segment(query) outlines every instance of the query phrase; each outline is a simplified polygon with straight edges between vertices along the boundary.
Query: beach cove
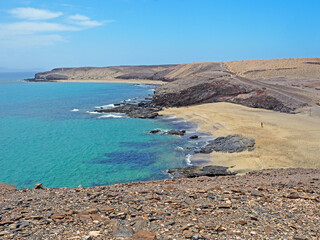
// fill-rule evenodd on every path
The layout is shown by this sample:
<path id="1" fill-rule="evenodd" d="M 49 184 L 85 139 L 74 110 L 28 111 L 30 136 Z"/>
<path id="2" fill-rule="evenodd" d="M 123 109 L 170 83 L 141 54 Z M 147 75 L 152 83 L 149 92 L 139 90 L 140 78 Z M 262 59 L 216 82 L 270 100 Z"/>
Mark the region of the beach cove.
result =
<path id="1" fill-rule="evenodd" d="M 113 113 L 107 114 L 99 114 L 94 110 L 112 108 L 117 103 L 125 102 L 129 103 L 138 102 L 152 94 L 155 85 L 149 85 L 129 83 L 60 83 L 53 82 L 37 83 L 14 80 L 17 76 L 5 76 L 1 82 L 2 91 L 1 96 L 1 156 L 2 172 L 0 181 L 15 185 L 20 188 L 26 187 L 31 188 L 37 183 L 42 182 L 48 187 L 75 187 L 79 185 L 90 186 L 110 184 L 116 182 L 125 182 L 169 178 L 166 170 L 170 168 L 187 166 L 190 162 L 190 158 L 184 148 L 192 145 L 199 141 L 190 142 L 187 137 L 167 135 L 154 135 L 147 133 L 154 129 L 185 129 L 190 132 L 195 131 L 196 127 L 182 119 L 174 118 L 163 118 L 158 120 L 148 119 L 127 118 L 124 114 Z M 16 92 L 20 92 L 19 98 L 14 97 Z"/>

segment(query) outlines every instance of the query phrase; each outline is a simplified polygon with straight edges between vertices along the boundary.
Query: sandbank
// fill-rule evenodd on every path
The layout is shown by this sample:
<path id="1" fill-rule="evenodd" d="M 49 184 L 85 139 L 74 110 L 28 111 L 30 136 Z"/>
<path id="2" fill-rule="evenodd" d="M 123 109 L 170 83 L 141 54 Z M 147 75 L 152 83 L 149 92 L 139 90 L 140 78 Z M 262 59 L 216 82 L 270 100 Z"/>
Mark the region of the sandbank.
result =
<path id="1" fill-rule="evenodd" d="M 98 83 L 136 83 L 149 84 L 162 85 L 166 83 L 167 82 L 156 80 L 137 79 L 70 79 L 66 80 L 57 80 L 57 82 L 86 82 L 91 83 L 89 82 Z"/>
<path id="2" fill-rule="evenodd" d="M 226 136 L 230 134 L 241 134 L 241 135 L 254 138 L 256 142 L 255 150 L 251 152 L 247 151 L 240 153 L 230 153 L 214 152 L 210 154 L 210 160 L 213 165 L 234 166 L 234 171 L 245 172 L 255 170 L 274 168 L 320 168 L 320 117 L 308 113 L 288 114 L 267 110 L 251 108 L 236 104 L 220 102 L 222 103 L 213 103 L 176 108 L 168 108 L 159 113 L 165 115 L 173 115 L 187 119 L 199 125 L 199 131 L 209 133 L 215 137 Z M 263 122 L 263 127 L 260 126 Z"/>

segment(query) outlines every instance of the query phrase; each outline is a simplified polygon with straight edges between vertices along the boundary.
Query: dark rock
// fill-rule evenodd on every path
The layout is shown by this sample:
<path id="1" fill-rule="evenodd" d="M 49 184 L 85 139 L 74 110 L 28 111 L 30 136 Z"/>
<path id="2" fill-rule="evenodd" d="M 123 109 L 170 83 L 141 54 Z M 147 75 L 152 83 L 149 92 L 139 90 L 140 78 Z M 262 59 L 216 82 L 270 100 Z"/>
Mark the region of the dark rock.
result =
<path id="1" fill-rule="evenodd" d="M 185 130 L 170 130 L 166 132 L 167 134 L 171 135 L 175 135 L 184 136 L 186 132 Z"/>
<path id="2" fill-rule="evenodd" d="M 96 112 L 101 113 L 123 113 L 133 118 L 140 118 L 144 119 L 147 118 L 156 118 L 158 115 L 157 111 L 161 110 L 161 108 L 155 106 L 149 103 L 145 102 L 144 103 L 134 104 L 129 104 L 129 103 L 118 106 L 114 108 L 108 109 L 103 109 L 95 110 Z"/>
<path id="3" fill-rule="evenodd" d="M 149 131 L 150 134 L 156 134 L 162 132 L 161 130 L 157 129 Z"/>
<path id="4" fill-rule="evenodd" d="M 236 174 L 229 171 L 228 172 L 229 167 L 218 166 L 214 166 L 211 165 L 207 166 L 203 166 L 205 167 L 197 166 L 191 166 L 184 168 L 179 168 L 169 169 L 168 172 L 170 174 L 175 178 L 184 177 L 191 178 L 203 176 L 208 176 L 212 177 L 215 176 L 219 176 L 234 175 Z"/>
<path id="5" fill-rule="evenodd" d="M 194 135 L 190 136 L 190 139 L 198 139 L 199 138 L 198 135 Z"/>
<path id="6" fill-rule="evenodd" d="M 34 189 L 45 189 L 42 185 L 44 184 L 42 183 L 37 183 L 39 184 L 35 184 Z"/>
<path id="7" fill-rule="evenodd" d="M 219 137 L 212 141 L 208 144 L 200 149 L 200 153 L 210 153 L 214 151 L 221 151 L 231 153 L 237 152 L 241 152 L 247 150 L 253 150 L 254 148 L 255 143 L 254 139 L 241 136 L 242 135 L 229 135 L 226 137 Z"/>

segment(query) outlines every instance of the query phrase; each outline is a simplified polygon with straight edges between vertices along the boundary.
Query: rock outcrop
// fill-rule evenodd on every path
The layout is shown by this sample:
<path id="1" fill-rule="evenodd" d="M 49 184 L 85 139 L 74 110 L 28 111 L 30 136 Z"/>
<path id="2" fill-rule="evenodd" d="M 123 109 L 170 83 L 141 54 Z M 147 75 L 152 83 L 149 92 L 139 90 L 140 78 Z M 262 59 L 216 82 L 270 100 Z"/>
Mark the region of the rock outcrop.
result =
<path id="1" fill-rule="evenodd" d="M 172 177 L 177 178 L 183 177 L 190 178 L 205 176 L 212 177 L 217 176 L 221 176 L 234 175 L 237 173 L 230 172 L 228 167 L 207 165 L 209 166 L 189 166 L 185 168 L 177 168 L 169 169 L 168 172 Z"/>
<path id="2" fill-rule="evenodd" d="M 95 112 L 102 113 L 123 113 L 127 115 L 128 117 L 145 119 L 146 118 L 155 118 L 159 115 L 158 113 L 161 109 L 161 107 L 158 107 L 151 103 L 147 102 L 142 102 L 138 104 L 128 104 L 130 103 L 122 104 L 114 108 L 108 109 L 103 109 L 95 110 Z"/>
<path id="3" fill-rule="evenodd" d="M 202 153 L 210 153 L 214 151 L 219 151 L 231 153 L 237 152 L 241 152 L 247 150 L 251 151 L 254 149 L 255 141 L 254 139 L 241 136 L 242 135 L 229 135 L 225 137 L 219 137 L 215 139 L 209 143 L 205 146 L 201 148 L 199 152 Z"/>

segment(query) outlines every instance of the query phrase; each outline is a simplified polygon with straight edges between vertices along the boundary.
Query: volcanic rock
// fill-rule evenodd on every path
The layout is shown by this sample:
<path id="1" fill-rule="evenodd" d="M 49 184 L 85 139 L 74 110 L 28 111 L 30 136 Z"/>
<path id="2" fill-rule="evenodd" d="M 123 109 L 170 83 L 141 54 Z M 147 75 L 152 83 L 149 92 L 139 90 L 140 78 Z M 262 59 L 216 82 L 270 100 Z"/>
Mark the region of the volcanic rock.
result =
<path id="1" fill-rule="evenodd" d="M 171 175 L 175 178 L 185 177 L 190 178 L 198 177 L 203 176 L 207 176 L 211 177 L 216 176 L 221 176 L 234 175 L 236 174 L 229 171 L 228 172 L 229 167 L 207 165 L 209 166 L 207 166 L 201 167 L 203 166 L 189 166 L 185 168 L 177 168 L 169 169 L 168 172 Z"/>
<path id="2" fill-rule="evenodd" d="M 254 139 L 245 137 L 240 135 L 229 135 L 226 137 L 219 137 L 215 139 L 205 146 L 200 149 L 200 153 L 210 153 L 214 151 L 219 151 L 231 153 L 237 152 L 241 152 L 247 150 L 252 151 L 254 148 L 255 143 Z"/>
<path id="3" fill-rule="evenodd" d="M 134 118 L 143 118 L 141 119 L 150 118 L 155 118 L 159 115 L 157 112 L 162 109 L 151 104 L 131 104 L 127 103 L 110 109 L 103 109 L 95 110 L 95 112 L 102 113 L 124 113 L 128 116 Z"/>

